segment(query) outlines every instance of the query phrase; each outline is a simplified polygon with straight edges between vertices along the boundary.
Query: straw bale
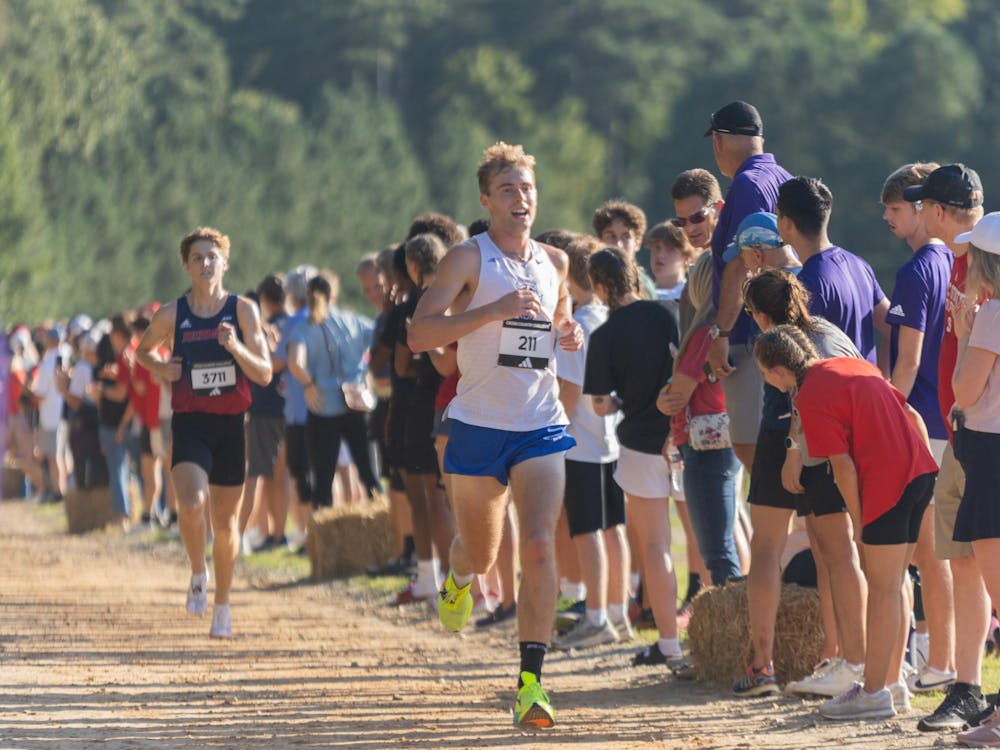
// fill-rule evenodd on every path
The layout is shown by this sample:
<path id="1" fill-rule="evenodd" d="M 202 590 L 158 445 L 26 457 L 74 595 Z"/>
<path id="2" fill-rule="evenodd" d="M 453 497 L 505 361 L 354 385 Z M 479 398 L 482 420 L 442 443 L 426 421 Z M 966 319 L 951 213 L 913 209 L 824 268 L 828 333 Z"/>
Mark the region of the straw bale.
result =
<path id="1" fill-rule="evenodd" d="M 361 573 L 368 567 L 384 563 L 393 556 L 395 544 L 395 535 L 392 527 L 388 505 L 383 498 L 358 506 L 345 506 L 321 509 L 313 513 L 309 523 L 307 546 L 311 567 L 311 575 L 314 580 L 324 580 Z"/>
<path id="2" fill-rule="evenodd" d="M 688 630 L 690 652 L 697 666 L 697 677 L 726 689 L 744 673 L 752 655 L 747 598 L 747 585 L 745 580 L 706 590 L 694 599 Z M 780 684 L 809 675 L 818 661 L 824 635 L 822 625 L 817 590 L 784 583 L 775 626 L 774 665 Z"/>
<path id="3" fill-rule="evenodd" d="M 25 476 L 20 467 L 12 464 L 8 464 L 2 467 L 3 478 L 2 491 L 2 499 L 16 499 L 25 497 Z"/>
<path id="4" fill-rule="evenodd" d="M 112 501 L 109 488 L 107 486 L 88 489 L 75 489 L 67 493 L 63 499 L 67 520 L 67 528 L 70 533 L 78 534 L 102 528 L 112 521 Z"/>

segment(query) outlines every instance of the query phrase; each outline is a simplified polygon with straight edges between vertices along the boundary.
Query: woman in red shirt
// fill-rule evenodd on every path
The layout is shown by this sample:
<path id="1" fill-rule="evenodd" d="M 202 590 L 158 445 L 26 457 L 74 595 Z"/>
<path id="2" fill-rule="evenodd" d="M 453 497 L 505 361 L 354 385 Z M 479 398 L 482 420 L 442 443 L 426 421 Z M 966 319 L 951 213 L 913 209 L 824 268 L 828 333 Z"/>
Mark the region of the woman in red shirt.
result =
<path id="1" fill-rule="evenodd" d="M 759 336 L 754 348 L 765 382 L 792 396 L 810 456 L 828 458 L 837 484 L 863 544 L 865 571 L 869 584 L 864 682 L 821 704 L 820 715 L 835 719 L 884 718 L 895 715 L 892 696 L 886 685 L 898 677 L 905 645 L 900 638 L 905 602 L 903 584 L 919 532 L 921 519 L 932 496 L 937 467 L 929 449 L 927 431 L 920 417 L 875 366 L 863 360 L 842 357 L 821 360 L 806 334 L 793 326 L 779 326 Z"/>

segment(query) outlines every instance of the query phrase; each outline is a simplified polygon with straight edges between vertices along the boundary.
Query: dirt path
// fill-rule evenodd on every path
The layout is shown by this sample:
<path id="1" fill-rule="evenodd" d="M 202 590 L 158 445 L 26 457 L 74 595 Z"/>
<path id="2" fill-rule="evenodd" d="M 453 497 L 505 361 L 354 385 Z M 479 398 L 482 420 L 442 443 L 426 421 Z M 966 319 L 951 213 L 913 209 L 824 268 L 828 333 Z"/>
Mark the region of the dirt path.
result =
<path id="1" fill-rule="evenodd" d="M 511 726 L 512 678 L 517 649 L 513 628 L 453 637 L 440 631 L 428 613 L 391 611 L 379 595 L 361 601 L 343 585 L 296 584 L 241 572 L 234 593 L 234 640 L 222 643 L 207 638 L 208 620 L 187 618 L 182 607 L 186 571 L 180 547 L 100 534 L 77 537 L 57 534 L 55 520 L 38 515 L 26 502 L 5 502 L 0 504 L 0 748 L 169 748 L 474 748 L 489 747 L 658 748 L 926 748 L 954 745 L 953 739 L 917 733 L 913 716 L 891 722 L 831 724 L 816 718 L 813 706 L 790 699 L 737 702 L 697 684 L 678 683 L 657 673 L 628 667 L 632 647 L 609 647 L 580 656 L 553 655 L 546 662 L 545 683 L 553 696 L 561 724 L 547 734 L 523 733 Z"/>

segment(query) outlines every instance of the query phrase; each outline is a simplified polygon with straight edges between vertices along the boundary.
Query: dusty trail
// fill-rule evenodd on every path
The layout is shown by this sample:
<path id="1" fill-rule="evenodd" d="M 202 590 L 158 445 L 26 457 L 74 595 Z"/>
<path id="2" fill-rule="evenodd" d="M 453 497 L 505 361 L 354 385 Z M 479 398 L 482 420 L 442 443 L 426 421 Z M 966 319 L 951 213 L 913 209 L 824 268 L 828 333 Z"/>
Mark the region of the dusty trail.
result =
<path id="1" fill-rule="evenodd" d="M 298 584 L 270 576 L 239 571 L 233 597 L 234 640 L 222 642 L 207 638 L 209 620 L 186 617 L 182 595 L 187 576 L 179 544 L 152 545 L 139 539 L 99 534 L 76 537 L 58 534 L 55 520 L 36 513 L 27 502 L 0 502 L 0 748 L 58 749 L 205 748 L 470 748 L 493 747 L 655 748 L 928 748 L 954 745 L 952 738 L 917 733 L 913 717 L 870 724 L 830 724 L 815 717 L 813 707 L 791 698 L 736 702 L 701 685 L 677 682 L 656 672 L 628 667 L 633 647 L 609 647 L 579 655 L 551 655 L 543 678 L 557 708 L 560 724 L 549 734 L 523 733 L 510 725 L 516 643 L 513 628 L 453 637 L 443 632 L 425 612 L 397 612 L 386 607 L 384 595 L 358 594 L 343 584 Z"/>

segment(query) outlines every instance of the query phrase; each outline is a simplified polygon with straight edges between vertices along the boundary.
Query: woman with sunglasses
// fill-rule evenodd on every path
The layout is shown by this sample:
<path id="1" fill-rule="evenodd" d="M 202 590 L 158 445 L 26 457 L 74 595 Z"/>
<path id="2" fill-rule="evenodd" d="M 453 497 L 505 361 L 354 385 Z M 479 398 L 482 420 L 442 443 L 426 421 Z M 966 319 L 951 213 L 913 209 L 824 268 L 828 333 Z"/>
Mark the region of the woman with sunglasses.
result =
<path id="1" fill-rule="evenodd" d="M 906 601 L 904 583 L 919 532 L 921 519 L 932 496 L 937 467 L 930 450 L 924 421 L 874 364 L 858 358 L 821 358 L 806 334 L 798 328 L 784 324 L 762 334 L 755 343 L 755 354 L 765 381 L 791 396 L 801 421 L 804 440 L 811 454 L 829 459 L 834 478 L 863 546 L 868 584 L 867 629 L 863 683 L 856 682 L 843 693 L 822 703 L 818 711 L 824 718 L 847 720 L 892 717 L 896 712 L 888 680 L 899 676 L 906 641 L 901 636 Z"/>

